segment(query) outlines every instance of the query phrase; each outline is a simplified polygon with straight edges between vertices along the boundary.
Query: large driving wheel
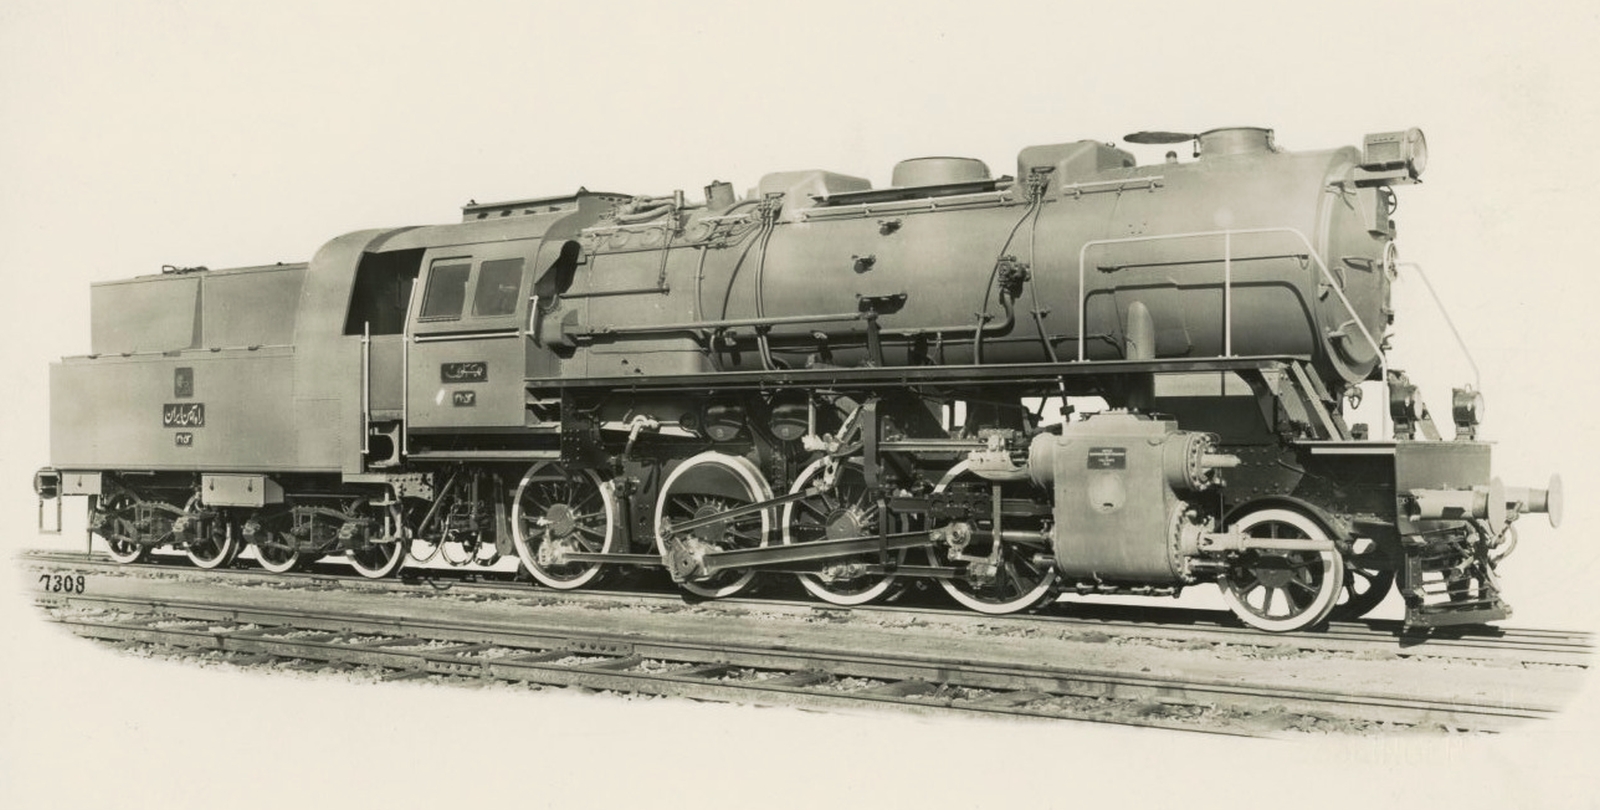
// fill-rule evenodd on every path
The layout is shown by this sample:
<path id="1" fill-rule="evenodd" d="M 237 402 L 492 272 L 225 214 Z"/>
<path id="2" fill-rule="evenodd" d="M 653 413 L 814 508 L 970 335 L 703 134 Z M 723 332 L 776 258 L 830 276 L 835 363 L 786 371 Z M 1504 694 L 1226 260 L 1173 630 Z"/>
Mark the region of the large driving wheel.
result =
<path id="1" fill-rule="evenodd" d="M 929 548 L 931 565 L 958 568 L 958 576 L 938 580 L 943 589 L 957 602 L 977 612 L 995 615 L 1014 613 L 1037 605 L 1052 595 L 1058 573 L 1053 564 L 1035 562 L 1036 549 L 992 538 L 987 542 L 976 542 L 965 549 L 964 556 L 990 556 L 994 550 L 992 543 L 1000 543 L 998 564 L 992 574 L 977 575 L 975 563 L 953 559 L 948 546 L 936 543 Z M 968 463 L 963 461 L 950 469 L 935 488 L 936 493 L 943 492 L 958 482 L 988 482 L 969 471 Z M 1042 528 L 1034 517 L 1025 524 L 1001 528 L 1027 529 Z M 992 530 L 986 515 L 976 521 L 980 527 L 985 526 Z M 1028 497 L 1024 492 L 1017 497 Z"/>
<path id="2" fill-rule="evenodd" d="M 738 507 L 773 499 L 770 486 L 755 465 L 745 458 L 709 451 L 692 457 L 673 469 L 662 485 L 656 508 L 656 533 L 657 549 L 664 559 L 691 559 L 707 553 L 767 546 L 772 529 L 772 510 L 765 509 L 719 521 L 686 532 L 674 533 L 672 548 L 663 529 L 663 523 L 679 524 L 712 516 Z M 729 569 L 681 582 L 683 589 L 702 597 L 717 598 L 733 595 L 749 585 L 757 573 L 747 569 Z"/>
<path id="3" fill-rule="evenodd" d="M 511 518 L 514 544 L 522 563 L 538 583 L 557 589 L 576 589 L 592 583 L 603 570 L 602 563 L 563 561 L 562 553 L 610 553 L 618 536 L 613 482 L 605 481 L 593 470 L 572 471 L 560 463 L 540 463 L 532 466 L 521 480 L 514 495 Z"/>
<path id="4" fill-rule="evenodd" d="M 876 499 L 866 485 L 863 469 L 858 462 L 841 463 L 833 486 L 825 492 L 785 505 L 782 518 L 782 540 L 785 545 L 866 536 L 877 532 L 880 515 Z M 877 555 L 857 555 L 849 557 L 825 560 L 823 572 L 800 574 L 799 579 L 806 590 L 824 601 L 840 605 L 860 605 L 881 597 L 895 583 L 895 574 L 867 574 L 865 566 L 879 562 Z M 828 459 L 818 459 L 803 470 L 792 485 L 791 494 L 803 492 L 821 479 Z M 905 550 L 893 552 L 894 562 L 904 561 Z"/>
<path id="5" fill-rule="evenodd" d="M 1271 632 L 1292 632 L 1316 625 L 1328 617 L 1345 588 L 1345 571 L 1342 558 L 1337 550 L 1317 551 L 1267 548 L 1247 549 L 1234 559 L 1218 582 L 1224 600 L 1232 611 L 1248 625 Z M 1328 534 L 1315 520 L 1300 512 L 1281 508 L 1265 508 L 1249 512 L 1234 523 L 1233 530 L 1254 538 L 1328 540 Z"/>

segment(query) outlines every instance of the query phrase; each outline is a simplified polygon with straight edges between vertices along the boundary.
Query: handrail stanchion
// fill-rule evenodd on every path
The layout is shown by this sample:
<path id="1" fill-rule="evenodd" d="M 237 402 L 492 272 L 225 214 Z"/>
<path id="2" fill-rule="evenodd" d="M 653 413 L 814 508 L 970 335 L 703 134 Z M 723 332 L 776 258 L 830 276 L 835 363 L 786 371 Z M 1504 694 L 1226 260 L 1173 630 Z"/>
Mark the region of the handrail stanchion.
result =
<path id="1" fill-rule="evenodd" d="M 369 441 L 371 410 L 371 343 L 370 322 L 364 322 L 362 338 L 361 397 L 361 451 L 364 456 L 370 451 Z"/>
<path id="2" fill-rule="evenodd" d="M 1223 291 L 1224 305 L 1224 357 L 1233 357 L 1232 341 L 1231 257 L 1232 231 L 1224 232 L 1224 287 Z"/>

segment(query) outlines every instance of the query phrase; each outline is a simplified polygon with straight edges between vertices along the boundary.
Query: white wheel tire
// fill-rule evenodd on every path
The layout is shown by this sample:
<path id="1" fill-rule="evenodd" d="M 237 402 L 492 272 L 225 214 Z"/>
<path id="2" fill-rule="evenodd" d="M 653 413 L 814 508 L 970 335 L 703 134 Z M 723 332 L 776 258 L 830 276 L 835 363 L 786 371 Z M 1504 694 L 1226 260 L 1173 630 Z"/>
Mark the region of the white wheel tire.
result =
<path id="1" fill-rule="evenodd" d="M 1248 625 L 1269 632 L 1292 632 L 1316 625 L 1324 620 L 1333 610 L 1344 587 L 1344 566 L 1342 557 L 1336 550 L 1317 553 L 1323 564 L 1323 584 L 1310 605 L 1301 612 L 1278 620 L 1258 615 L 1243 600 L 1224 576 L 1217 581 L 1225 603 L 1238 618 Z M 1233 531 L 1242 532 L 1261 524 L 1274 521 L 1290 525 L 1302 532 L 1307 538 L 1323 540 L 1329 539 L 1325 530 L 1315 521 L 1302 513 L 1286 509 L 1271 508 L 1252 512 L 1231 526 Z"/>
<path id="2" fill-rule="evenodd" d="M 226 530 L 226 537 L 222 551 L 217 557 L 208 560 L 197 556 L 192 549 L 186 549 L 186 555 L 195 566 L 202 569 L 210 570 L 222 567 L 231 562 L 237 555 L 239 548 L 237 539 L 234 534 L 233 528 L 230 524 Z"/>
<path id="3" fill-rule="evenodd" d="M 1043 577 L 1039 584 L 1021 597 L 1000 603 L 983 601 L 962 590 L 951 579 L 939 578 L 938 583 L 950 597 L 968 609 L 988 615 L 1006 615 L 1030 608 L 1047 597 L 1059 574 L 1053 566 L 1047 576 Z M 968 461 L 962 461 L 949 470 L 934 489 L 934 493 L 941 493 L 962 474 L 968 472 L 970 466 Z"/>
<path id="4" fill-rule="evenodd" d="M 284 562 L 273 562 L 263 553 L 261 548 L 257 547 L 256 552 L 258 562 L 262 568 L 270 572 L 281 574 L 293 570 L 300 560 L 301 554 L 297 552 L 290 554 Z"/>
<path id="5" fill-rule="evenodd" d="M 365 578 L 374 579 L 381 579 L 389 577 L 401 567 L 407 555 L 397 542 L 391 545 L 397 550 L 384 564 L 376 568 L 368 567 L 357 560 L 354 550 L 345 551 L 346 557 L 354 569 Z"/>
<path id="6" fill-rule="evenodd" d="M 566 579 L 555 577 L 544 571 L 536 564 L 537 552 L 523 531 L 522 495 L 535 476 L 552 464 L 545 463 L 532 466 L 521 480 L 513 496 L 511 519 L 514 546 L 523 566 L 536 581 L 552 589 L 571 590 L 581 588 L 593 581 L 603 570 L 602 565 L 595 565 L 588 571 L 574 578 Z M 579 477 L 585 477 L 599 490 L 607 517 L 605 535 L 602 547 L 603 553 L 613 552 L 616 537 L 617 511 L 613 482 L 601 480 L 598 474 L 591 470 L 582 470 Z"/>
<path id="7" fill-rule="evenodd" d="M 797 577 L 804 588 L 818 598 L 829 603 L 842 606 L 854 606 L 871 602 L 886 593 L 896 580 L 896 575 L 888 575 L 878 584 L 858 594 L 839 594 L 829 590 L 817 579 L 816 575 L 801 574 Z M 784 506 L 782 517 L 782 541 L 784 545 L 794 545 L 792 532 L 796 502 L 790 502 Z M 827 459 L 818 459 L 804 469 L 796 478 L 789 494 L 794 494 L 804 490 L 807 483 Z M 904 551 L 894 552 L 903 558 Z"/>
<path id="8" fill-rule="evenodd" d="M 657 552 L 665 556 L 665 539 L 660 530 L 672 485 L 688 470 L 704 465 L 717 466 L 733 473 L 745 487 L 748 494 L 758 502 L 773 499 L 770 486 L 755 465 L 746 459 L 713 451 L 707 451 L 692 457 L 676 467 L 662 484 L 655 511 L 655 531 Z M 684 589 L 706 598 L 720 598 L 732 595 L 743 589 L 754 579 L 756 571 L 744 571 L 732 582 L 719 587 L 709 587 L 689 582 L 680 583 Z M 761 540 L 758 547 L 767 547 L 772 531 L 771 509 L 764 509 L 759 512 L 761 519 Z"/>
<path id="9" fill-rule="evenodd" d="M 142 561 L 146 554 L 145 547 L 135 543 L 122 543 L 132 550 L 125 553 L 117 551 L 117 544 L 110 541 L 105 541 L 108 555 L 111 559 L 120 564 L 130 564 Z"/>
<path id="10" fill-rule="evenodd" d="M 401 523 L 401 511 L 399 505 L 392 505 L 385 513 L 385 529 L 388 535 L 399 535 L 393 542 L 381 545 L 391 556 L 382 564 L 375 567 L 369 567 L 359 560 L 355 550 L 347 550 L 345 556 L 355 570 L 366 579 L 382 579 L 393 575 L 403 564 L 408 555 L 409 533 Z"/>
<path id="11" fill-rule="evenodd" d="M 149 549 L 141 544 L 129 542 L 122 543 L 129 551 L 118 551 L 117 543 L 95 532 L 94 537 L 99 537 L 106 547 L 108 556 L 114 561 L 120 564 L 131 564 L 141 562 L 148 554 Z M 114 502 L 108 511 L 120 511 L 136 504 L 137 500 L 127 493 L 115 492 L 109 496 L 94 496 L 95 507 L 100 507 L 108 500 Z"/>
<path id="12" fill-rule="evenodd" d="M 185 553 L 188 558 L 196 567 L 207 570 L 212 570 L 223 566 L 230 562 L 237 556 L 239 549 L 239 544 L 232 525 L 228 523 L 225 527 L 225 539 L 220 553 L 214 558 L 209 560 L 197 556 L 191 548 L 186 548 Z M 189 511 L 202 504 L 199 495 L 194 495 L 185 506 L 185 511 Z"/>

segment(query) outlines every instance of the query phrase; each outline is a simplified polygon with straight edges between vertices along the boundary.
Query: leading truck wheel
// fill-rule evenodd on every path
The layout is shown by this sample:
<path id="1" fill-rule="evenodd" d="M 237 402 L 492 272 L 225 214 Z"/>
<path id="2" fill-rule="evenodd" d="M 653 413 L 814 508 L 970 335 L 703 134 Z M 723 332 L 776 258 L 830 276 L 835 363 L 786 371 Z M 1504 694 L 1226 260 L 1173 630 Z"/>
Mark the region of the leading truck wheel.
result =
<path id="1" fill-rule="evenodd" d="M 605 481 L 593 470 L 570 470 L 558 463 L 540 463 L 532 466 L 520 481 L 513 499 L 511 520 L 514 544 L 522 564 L 536 581 L 554 589 L 577 589 L 589 584 L 601 573 L 603 565 L 595 562 L 562 562 L 562 553 L 608 553 L 613 551 L 617 533 L 617 511 L 613 482 Z"/>
<path id="2" fill-rule="evenodd" d="M 1333 620 L 1350 621 L 1360 619 L 1379 605 L 1387 596 L 1393 585 L 1396 575 L 1394 570 L 1365 562 L 1358 556 L 1345 562 L 1346 573 L 1344 591 L 1330 615 Z"/>
<path id="3" fill-rule="evenodd" d="M 1247 625 L 1270 632 L 1292 632 L 1318 624 L 1329 616 L 1345 588 L 1345 567 L 1338 550 L 1311 551 L 1267 547 L 1245 550 L 1230 563 L 1226 573 L 1218 581 L 1224 600 L 1232 611 Z M 1250 512 L 1234 523 L 1234 531 L 1255 538 L 1329 540 L 1328 535 L 1316 521 L 1299 512 L 1280 508 L 1268 508 Z"/>

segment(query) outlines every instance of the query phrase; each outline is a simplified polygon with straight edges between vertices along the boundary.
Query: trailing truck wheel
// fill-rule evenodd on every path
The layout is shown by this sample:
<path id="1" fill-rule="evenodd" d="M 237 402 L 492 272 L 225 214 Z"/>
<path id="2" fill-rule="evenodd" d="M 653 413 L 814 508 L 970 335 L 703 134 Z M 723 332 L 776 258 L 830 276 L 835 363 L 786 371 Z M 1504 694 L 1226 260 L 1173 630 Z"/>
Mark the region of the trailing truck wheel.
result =
<path id="1" fill-rule="evenodd" d="M 521 480 L 514 494 L 511 519 L 514 544 L 522 564 L 537 582 L 554 589 L 577 589 L 589 584 L 601 574 L 604 566 L 596 562 L 563 562 L 562 552 L 589 553 L 608 553 L 613 551 L 617 535 L 616 505 L 613 482 L 603 480 L 592 470 L 571 471 L 559 463 L 540 463 L 532 466 Z"/>
<path id="2" fill-rule="evenodd" d="M 1267 548 L 1247 549 L 1231 562 L 1227 571 L 1218 581 L 1224 600 L 1232 611 L 1247 625 L 1270 632 L 1292 632 L 1316 625 L 1328 617 L 1345 589 L 1345 566 L 1337 550 L 1316 551 Z M 1256 538 L 1330 540 L 1328 534 L 1316 521 L 1300 512 L 1279 508 L 1266 508 L 1247 513 L 1233 524 L 1234 531 Z"/>
<path id="3" fill-rule="evenodd" d="M 371 579 L 382 579 L 392 575 L 404 564 L 410 534 L 403 523 L 403 510 L 399 503 L 393 503 L 383 510 L 383 533 L 385 542 L 368 544 L 365 548 L 346 550 L 345 556 L 355 570 L 364 577 Z"/>
<path id="4" fill-rule="evenodd" d="M 399 541 L 372 544 L 365 548 L 345 551 L 346 559 L 350 562 L 353 568 L 365 578 L 380 579 L 393 575 L 402 565 L 406 556 L 403 543 Z"/>

